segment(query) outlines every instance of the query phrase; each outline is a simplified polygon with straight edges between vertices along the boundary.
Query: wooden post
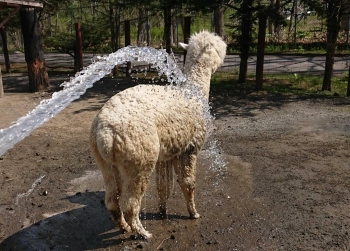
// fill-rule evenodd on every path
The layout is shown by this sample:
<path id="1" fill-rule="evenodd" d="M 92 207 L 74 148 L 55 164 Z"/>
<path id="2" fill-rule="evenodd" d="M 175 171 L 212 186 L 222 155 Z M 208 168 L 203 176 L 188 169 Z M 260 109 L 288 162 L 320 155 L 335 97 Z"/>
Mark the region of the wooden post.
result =
<path id="1" fill-rule="evenodd" d="M 3 83 L 2 79 L 1 66 L 0 67 L 0 98 L 4 96 Z"/>
<path id="2" fill-rule="evenodd" d="M 131 44 L 130 31 L 130 20 L 125 20 L 124 23 L 125 40 L 125 47 L 130 45 Z M 128 77 L 130 77 L 130 72 L 129 72 L 131 69 L 131 62 L 127 62 L 126 75 Z"/>
<path id="3" fill-rule="evenodd" d="M 77 63 L 75 71 L 77 72 L 81 70 L 82 70 L 83 66 L 83 60 L 82 43 L 81 25 L 80 23 L 75 23 L 76 37 L 76 59 Z"/>
<path id="4" fill-rule="evenodd" d="M 266 23 L 267 19 L 265 14 L 261 14 L 259 18 L 258 42 L 257 49 L 257 54 L 256 73 L 256 81 L 255 88 L 257 91 L 263 89 L 263 76 L 264 56 L 265 43 L 266 31 Z"/>
<path id="5" fill-rule="evenodd" d="M 190 36 L 191 21 L 191 17 L 189 16 L 185 17 L 184 18 L 184 27 L 183 25 L 184 29 L 183 31 L 184 37 L 184 43 L 186 43 L 187 44 L 189 40 Z M 184 59 L 183 64 L 185 65 L 187 51 L 185 49 L 184 51 Z"/>
<path id="6" fill-rule="evenodd" d="M 6 69 L 6 73 L 10 73 L 11 72 L 10 65 L 8 49 L 7 44 L 7 37 L 6 30 L 4 26 L 2 26 L 1 28 L 0 26 L 0 30 L 3 46 L 3 51 L 5 62 Z"/>

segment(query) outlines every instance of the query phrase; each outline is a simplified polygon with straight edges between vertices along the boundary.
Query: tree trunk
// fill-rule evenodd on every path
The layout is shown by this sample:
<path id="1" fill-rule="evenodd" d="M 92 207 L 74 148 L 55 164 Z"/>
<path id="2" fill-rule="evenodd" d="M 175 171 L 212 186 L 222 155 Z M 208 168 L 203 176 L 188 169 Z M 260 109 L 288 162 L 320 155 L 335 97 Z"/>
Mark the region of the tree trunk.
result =
<path id="1" fill-rule="evenodd" d="M 274 26 L 271 20 L 272 19 L 268 19 L 268 34 L 270 35 L 270 39 L 273 38 L 275 29 L 274 30 Z M 276 0 L 270 0 L 270 5 L 272 6 L 276 4 Z"/>
<path id="2" fill-rule="evenodd" d="M 182 27 L 183 25 L 182 31 L 183 29 L 184 40 L 183 40 L 185 44 L 188 44 L 190 36 L 191 30 L 190 32 L 191 24 L 191 17 L 189 16 L 183 18 Z M 183 63 L 185 66 L 187 52 L 188 51 L 184 50 L 184 58 Z"/>
<path id="3" fill-rule="evenodd" d="M 283 38 L 284 33 L 283 30 L 284 29 L 282 24 L 279 24 L 274 26 L 274 32 L 275 36 L 278 40 L 282 40 Z M 282 16 L 281 0 L 280 2 L 280 0 L 276 0 L 276 8 Z"/>
<path id="4" fill-rule="evenodd" d="M 347 92 L 346 96 L 349 97 L 350 97 L 350 65 L 349 63 L 348 76 L 347 91 Z M 0 90 L 1 92 L 1 88 Z"/>
<path id="5" fill-rule="evenodd" d="M 79 23 L 75 23 L 76 39 L 76 50 L 75 57 L 76 65 L 75 72 L 82 70 L 83 66 L 83 58 L 82 45 L 82 41 L 81 24 Z"/>
<path id="6" fill-rule="evenodd" d="M 138 21 L 137 38 L 137 45 L 140 46 L 141 46 L 144 41 L 145 43 L 145 36 L 144 31 L 145 25 L 146 11 L 144 6 L 140 6 L 138 9 Z"/>
<path id="7" fill-rule="evenodd" d="M 213 19 L 214 27 L 214 32 L 224 39 L 225 41 L 226 39 L 226 35 L 224 23 L 224 13 L 225 9 L 223 6 L 219 6 L 214 9 L 214 16 L 213 14 L 214 20 Z"/>
<path id="8" fill-rule="evenodd" d="M 327 43 L 327 50 L 326 55 L 325 68 L 323 80 L 322 91 L 331 91 L 332 80 L 333 70 L 334 61 L 335 45 L 331 43 Z"/>
<path id="9" fill-rule="evenodd" d="M 120 47 L 121 41 L 120 43 L 121 35 L 121 7 L 118 2 L 119 1 L 115 1 L 115 3 L 118 3 L 117 8 L 117 12 L 115 16 L 116 30 L 116 46 L 115 51 L 119 49 L 121 46 Z"/>
<path id="10" fill-rule="evenodd" d="M 165 1 L 164 10 L 164 36 L 165 42 L 166 52 L 170 54 L 171 52 L 171 20 L 172 20 L 171 16 L 171 12 L 172 6 L 171 1 Z"/>
<path id="11" fill-rule="evenodd" d="M 176 20 L 173 20 L 172 18 L 172 26 L 171 43 L 172 45 L 176 45 L 177 43 L 177 25 Z"/>
<path id="12" fill-rule="evenodd" d="M 115 18 L 116 10 L 114 5 L 112 1 L 110 0 L 109 3 L 109 20 L 110 26 L 111 38 L 110 45 L 113 52 L 116 51 L 117 46 L 116 33 L 116 25 Z"/>
<path id="13" fill-rule="evenodd" d="M 2 79 L 1 66 L 0 67 L 0 98 L 4 96 L 3 83 Z"/>
<path id="14" fill-rule="evenodd" d="M 288 32 L 288 37 L 289 37 L 292 31 L 294 18 L 294 14 L 296 14 L 295 11 L 295 7 L 296 9 L 295 4 L 295 0 L 293 0 L 293 5 L 291 11 L 289 27 Z"/>
<path id="15" fill-rule="evenodd" d="M 251 8 L 252 2 L 251 0 L 247 1 L 243 1 L 241 9 L 242 9 L 242 19 L 241 28 L 242 26 L 241 33 L 242 31 L 240 42 L 240 62 L 239 77 L 238 82 L 241 83 L 245 83 L 247 79 L 248 60 L 251 42 L 252 40 L 251 36 L 252 20 L 252 12 Z"/>
<path id="16" fill-rule="evenodd" d="M 150 30 L 151 26 L 149 20 L 148 12 L 147 11 L 146 20 L 146 41 L 148 46 L 150 46 L 151 40 L 151 35 Z"/>
<path id="17" fill-rule="evenodd" d="M 257 56 L 256 71 L 256 82 L 255 89 L 258 91 L 263 89 L 263 76 L 264 56 L 265 43 L 266 31 L 266 23 L 267 19 L 264 13 L 259 16 L 259 21 L 258 40 Z"/>
<path id="18" fill-rule="evenodd" d="M 6 69 L 6 73 L 10 73 L 11 72 L 10 65 L 9 55 L 7 43 L 7 35 L 6 30 L 4 26 L 2 26 L 1 28 L 0 26 L 0 30 L 2 42 L 3 51 L 5 62 Z"/>
<path id="19" fill-rule="evenodd" d="M 271 19 L 269 19 L 268 22 L 268 32 L 270 39 L 271 40 L 274 36 L 275 35 L 274 31 L 275 31 L 273 23 L 272 24 Z"/>
<path id="20" fill-rule="evenodd" d="M 131 38 L 130 34 L 131 26 L 131 21 L 129 20 L 124 20 L 124 29 L 125 35 L 124 33 L 125 43 L 125 47 L 131 45 Z M 131 62 L 127 62 L 126 75 L 128 77 L 130 77 L 131 69 Z"/>
<path id="21" fill-rule="evenodd" d="M 49 80 L 46 68 L 46 65 L 40 39 L 40 32 L 37 17 L 34 8 L 22 8 L 20 11 L 21 26 L 23 35 L 24 43 L 25 59 L 27 63 L 29 82 L 29 92 L 33 92 L 44 91 L 48 89 L 49 85 Z"/>
<path id="22" fill-rule="evenodd" d="M 325 69 L 322 88 L 323 91 L 331 91 L 332 87 L 332 80 L 334 60 L 335 49 L 336 47 L 336 43 L 339 31 L 339 27 L 341 18 L 339 7 L 334 4 L 333 5 L 329 5 L 327 20 L 327 45 L 326 54 Z"/>

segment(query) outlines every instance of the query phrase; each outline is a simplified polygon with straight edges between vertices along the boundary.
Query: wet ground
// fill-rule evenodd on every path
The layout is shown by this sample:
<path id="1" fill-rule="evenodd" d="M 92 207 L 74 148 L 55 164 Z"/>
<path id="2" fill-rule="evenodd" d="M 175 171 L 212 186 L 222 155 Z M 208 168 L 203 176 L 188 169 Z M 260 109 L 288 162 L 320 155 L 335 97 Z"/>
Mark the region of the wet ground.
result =
<path id="1" fill-rule="evenodd" d="M 212 87 L 212 106 L 217 118 L 215 122 L 216 129 L 201 152 L 197 170 L 196 205 L 202 217 L 197 220 L 189 219 L 184 200 L 177 184 L 169 202 L 169 214 L 166 219 L 159 218 L 157 212 L 157 195 L 153 179 L 142 203 L 141 219 L 143 224 L 155 237 L 148 241 L 135 239 L 133 235 L 121 233 L 113 224 L 104 205 L 104 188 L 102 178 L 90 154 L 88 142 L 90 125 L 95 115 L 108 98 L 123 89 L 132 86 L 132 82 L 121 79 L 106 78 L 99 82 L 82 97 L 0 157 L 0 250 L 211 250 L 350 250 L 350 244 L 350 136 L 350 102 L 346 99 L 315 99 L 243 93 Z M 24 115 L 50 94 L 25 94 L 26 76 L 4 76 L 5 97 L 0 98 L 0 128 L 5 128 L 18 118 Z M 54 88 L 68 76 L 51 76 Z M 227 164 L 223 166 L 219 160 L 225 160 Z M 212 149 L 215 143 L 219 148 Z"/>

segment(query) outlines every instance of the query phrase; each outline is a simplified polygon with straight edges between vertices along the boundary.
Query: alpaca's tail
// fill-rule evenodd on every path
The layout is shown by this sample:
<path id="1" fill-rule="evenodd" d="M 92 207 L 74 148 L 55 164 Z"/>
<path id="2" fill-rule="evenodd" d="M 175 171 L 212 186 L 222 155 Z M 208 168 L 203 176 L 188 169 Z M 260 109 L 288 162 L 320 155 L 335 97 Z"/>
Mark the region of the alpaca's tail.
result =
<path id="1" fill-rule="evenodd" d="M 108 127 L 99 128 L 98 122 L 96 118 L 92 124 L 90 134 L 90 146 L 92 151 L 95 156 L 98 155 L 105 161 L 109 163 L 114 163 L 114 154 L 113 147 L 114 143 L 113 132 L 112 128 Z"/>

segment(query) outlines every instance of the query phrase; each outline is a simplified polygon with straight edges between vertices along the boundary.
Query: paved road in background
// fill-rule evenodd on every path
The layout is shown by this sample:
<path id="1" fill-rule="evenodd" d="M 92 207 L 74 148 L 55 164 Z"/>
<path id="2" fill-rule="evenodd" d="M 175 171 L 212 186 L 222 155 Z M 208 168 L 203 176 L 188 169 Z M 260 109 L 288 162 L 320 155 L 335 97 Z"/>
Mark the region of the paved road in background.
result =
<path id="1" fill-rule="evenodd" d="M 291 73 L 320 75 L 323 74 L 324 66 L 325 56 L 305 56 L 283 55 L 265 55 L 264 66 L 264 73 Z M 59 67 L 68 67 L 73 68 L 74 66 L 72 57 L 67 54 L 57 53 L 46 53 L 45 56 L 46 62 L 48 67 L 53 69 Z M 224 64 L 219 69 L 219 71 L 230 72 L 238 72 L 240 59 L 238 55 L 227 55 Z M 335 57 L 334 74 L 341 75 L 348 71 L 348 63 L 350 60 L 350 56 L 339 56 Z M 10 55 L 10 63 L 25 63 L 24 53 L 16 53 Z M 85 67 L 91 64 L 98 55 L 94 54 L 84 54 L 83 59 Z M 254 56 L 249 58 L 248 67 L 248 73 L 255 73 L 256 57 Z M 183 56 L 180 54 L 176 54 L 175 57 L 178 64 L 182 67 L 183 61 Z M 0 63 L 4 65 L 4 59 L 3 55 L 0 55 Z"/>

